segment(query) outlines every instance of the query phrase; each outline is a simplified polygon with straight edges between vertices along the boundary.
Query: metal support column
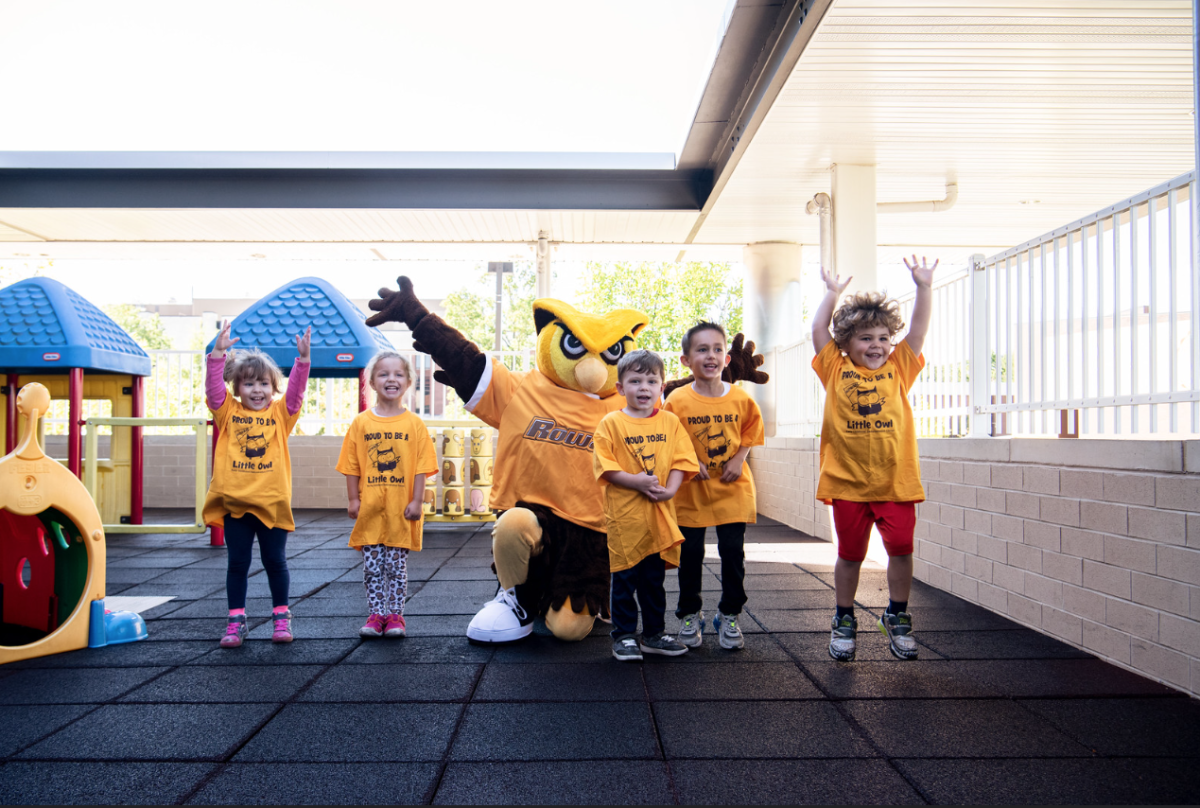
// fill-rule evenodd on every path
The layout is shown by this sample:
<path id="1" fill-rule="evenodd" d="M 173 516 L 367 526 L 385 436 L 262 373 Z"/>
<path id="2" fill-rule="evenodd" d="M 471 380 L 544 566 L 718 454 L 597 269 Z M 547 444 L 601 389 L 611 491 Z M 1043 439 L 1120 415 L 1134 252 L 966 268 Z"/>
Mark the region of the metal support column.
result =
<path id="1" fill-rule="evenodd" d="M 970 312 L 971 330 L 969 380 L 972 411 L 968 435 L 974 438 L 991 436 L 990 418 L 978 409 L 989 402 L 990 353 L 988 346 L 988 336 L 987 277 L 983 254 L 974 254 L 969 258 L 971 303 Z"/>
<path id="2" fill-rule="evenodd" d="M 549 234 L 545 231 L 539 231 L 536 249 L 537 293 L 537 298 L 549 298 L 552 293 L 552 276 L 551 247 L 549 240 Z"/>

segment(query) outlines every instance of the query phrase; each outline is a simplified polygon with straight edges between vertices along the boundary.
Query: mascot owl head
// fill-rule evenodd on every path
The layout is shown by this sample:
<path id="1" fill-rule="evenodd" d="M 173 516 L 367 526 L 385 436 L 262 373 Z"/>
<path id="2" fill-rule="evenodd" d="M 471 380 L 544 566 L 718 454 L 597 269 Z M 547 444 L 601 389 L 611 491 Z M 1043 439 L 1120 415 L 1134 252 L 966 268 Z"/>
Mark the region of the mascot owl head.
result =
<path id="1" fill-rule="evenodd" d="M 537 367 L 544 375 L 559 386 L 605 398 L 616 393 L 617 363 L 627 352 L 637 349 L 637 336 L 648 324 L 648 316 L 636 310 L 620 309 L 601 316 L 580 312 L 568 304 L 554 299 L 539 299 L 534 302 L 533 311 L 537 337 Z"/>

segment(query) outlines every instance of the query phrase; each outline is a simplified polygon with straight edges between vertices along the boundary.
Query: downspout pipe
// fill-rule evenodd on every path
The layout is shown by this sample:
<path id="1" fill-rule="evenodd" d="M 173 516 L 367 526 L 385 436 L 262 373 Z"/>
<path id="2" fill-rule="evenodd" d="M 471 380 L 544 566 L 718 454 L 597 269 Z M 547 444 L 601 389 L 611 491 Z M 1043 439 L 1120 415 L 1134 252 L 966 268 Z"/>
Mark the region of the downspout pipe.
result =
<path id="1" fill-rule="evenodd" d="M 956 183 L 947 183 L 946 188 L 945 199 L 937 200 L 911 202 L 877 203 L 877 213 L 937 213 L 951 209 L 956 204 L 958 197 L 958 187 Z"/>
<path id="2" fill-rule="evenodd" d="M 832 252 L 832 203 L 829 195 L 823 192 L 815 195 L 806 205 L 806 213 L 819 215 L 819 242 L 822 267 L 829 272 L 834 272 Z"/>

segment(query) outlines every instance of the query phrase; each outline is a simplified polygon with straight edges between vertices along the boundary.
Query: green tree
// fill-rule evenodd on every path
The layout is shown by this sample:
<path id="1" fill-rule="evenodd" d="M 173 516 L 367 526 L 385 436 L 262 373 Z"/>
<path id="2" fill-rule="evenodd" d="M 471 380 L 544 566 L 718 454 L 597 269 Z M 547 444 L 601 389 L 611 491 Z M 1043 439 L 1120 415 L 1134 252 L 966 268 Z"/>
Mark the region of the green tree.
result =
<path id="1" fill-rule="evenodd" d="M 503 323 L 502 347 L 508 351 L 521 351 L 535 348 L 536 342 L 532 309 L 532 304 L 536 297 L 536 271 L 531 262 L 515 262 L 513 274 L 504 277 Z M 445 319 L 452 326 L 460 331 L 484 350 L 493 350 L 495 342 L 494 314 L 495 310 L 494 275 L 483 273 L 475 289 L 462 288 L 451 293 L 444 301 Z"/>
<path id="2" fill-rule="evenodd" d="M 116 304 L 103 307 L 104 311 L 136 341 L 144 350 L 170 349 L 172 345 L 159 316 L 155 314 L 147 314 L 133 304 Z"/>
<path id="3" fill-rule="evenodd" d="M 686 330 L 700 321 L 709 320 L 723 325 L 731 337 L 742 329 L 742 278 L 729 264 L 698 262 L 677 263 L 623 262 L 603 263 L 587 263 L 585 280 L 578 305 L 583 310 L 599 314 L 618 308 L 633 308 L 648 314 L 649 324 L 638 337 L 639 346 L 662 353 L 667 364 L 667 379 L 687 374 L 678 359 L 681 339 Z"/>

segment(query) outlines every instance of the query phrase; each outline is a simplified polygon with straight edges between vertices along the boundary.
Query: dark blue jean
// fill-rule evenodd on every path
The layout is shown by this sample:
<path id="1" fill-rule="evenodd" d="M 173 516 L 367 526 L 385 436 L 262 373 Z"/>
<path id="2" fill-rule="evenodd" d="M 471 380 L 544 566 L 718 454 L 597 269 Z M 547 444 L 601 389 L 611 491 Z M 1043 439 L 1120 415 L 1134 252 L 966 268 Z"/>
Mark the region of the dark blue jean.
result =
<path id="1" fill-rule="evenodd" d="M 611 611 L 613 624 L 612 637 L 617 640 L 637 633 L 639 603 L 641 608 L 643 636 L 652 636 L 663 632 L 665 625 L 666 596 L 664 588 L 665 574 L 665 563 L 660 555 L 653 554 L 645 558 L 632 568 L 611 574 Z"/>
<path id="2" fill-rule="evenodd" d="M 227 587 L 228 607 L 232 609 L 245 609 L 248 573 L 251 564 L 253 544 L 257 535 L 261 559 L 266 572 L 274 606 L 288 606 L 290 577 L 287 565 L 286 552 L 287 531 L 281 528 L 267 528 L 260 519 L 252 514 L 247 514 L 239 519 L 228 515 L 224 519 L 225 540 L 228 554 Z"/>

